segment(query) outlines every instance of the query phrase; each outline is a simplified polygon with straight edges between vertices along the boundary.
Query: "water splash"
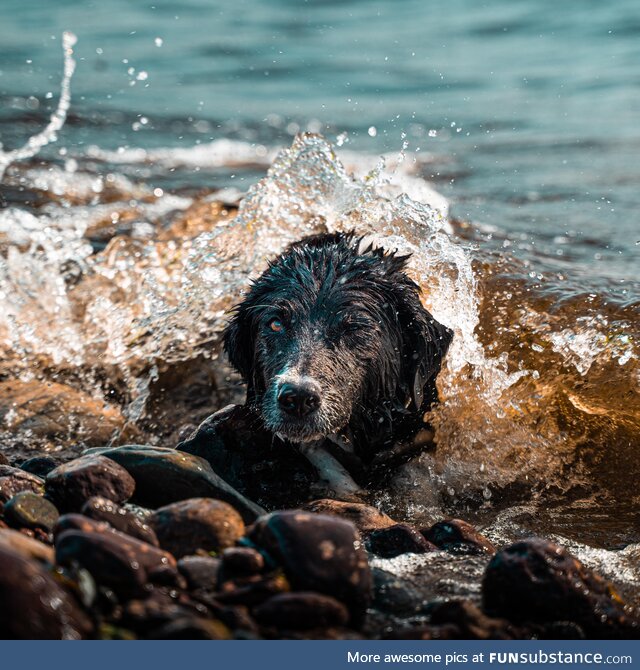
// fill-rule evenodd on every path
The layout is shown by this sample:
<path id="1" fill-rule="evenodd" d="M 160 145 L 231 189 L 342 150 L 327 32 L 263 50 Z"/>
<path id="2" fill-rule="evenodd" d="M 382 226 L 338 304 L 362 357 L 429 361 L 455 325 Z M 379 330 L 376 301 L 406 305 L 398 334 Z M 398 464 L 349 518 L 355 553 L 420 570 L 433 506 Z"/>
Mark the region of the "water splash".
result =
<path id="1" fill-rule="evenodd" d="M 0 150 L 0 182 L 8 166 L 12 163 L 30 158 L 38 154 L 43 147 L 57 140 L 57 133 L 64 126 L 71 101 L 70 84 L 76 65 L 73 55 L 73 48 L 77 42 L 77 38 L 72 32 L 64 31 L 62 38 L 62 44 L 64 59 L 64 66 L 58 105 L 56 110 L 52 115 L 48 124 L 41 132 L 31 137 L 23 147 L 8 152 Z"/>

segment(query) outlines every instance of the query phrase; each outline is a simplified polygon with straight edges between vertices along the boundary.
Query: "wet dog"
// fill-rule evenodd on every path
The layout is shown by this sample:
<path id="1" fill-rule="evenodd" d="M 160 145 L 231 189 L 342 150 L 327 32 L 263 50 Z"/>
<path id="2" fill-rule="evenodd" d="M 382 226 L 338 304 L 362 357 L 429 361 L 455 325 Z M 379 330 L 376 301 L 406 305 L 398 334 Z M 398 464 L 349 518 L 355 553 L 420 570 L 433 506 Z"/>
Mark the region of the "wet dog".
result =
<path id="1" fill-rule="evenodd" d="M 424 426 L 423 415 L 437 399 L 435 380 L 453 333 L 435 320 L 421 304 L 419 287 L 404 273 L 408 257 L 386 252 L 351 234 L 327 234 L 306 238 L 294 244 L 270 263 L 268 269 L 253 283 L 245 298 L 236 308 L 222 338 L 228 358 L 247 383 L 247 401 L 267 430 L 281 439 L 297 445 L 337 495 L 347 496 L 358 489 L 350 473 L 371 463 L 379 453 L 413 437 Z"/>

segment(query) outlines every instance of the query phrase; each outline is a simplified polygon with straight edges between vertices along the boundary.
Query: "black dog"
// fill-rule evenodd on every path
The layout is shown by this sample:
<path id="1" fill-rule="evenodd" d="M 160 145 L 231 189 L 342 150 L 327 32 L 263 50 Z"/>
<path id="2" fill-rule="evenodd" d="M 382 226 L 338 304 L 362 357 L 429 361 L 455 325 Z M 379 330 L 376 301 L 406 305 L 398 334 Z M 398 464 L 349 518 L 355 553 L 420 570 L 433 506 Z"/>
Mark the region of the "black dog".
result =
<path id="1" fill-rule="evenodd" d="M 224 334 L 224 346 L 231 362 L 247 382 L 247 404 L 260 418 L 265 428 L 280 439 L 296 444 L 338 494 L 350 494 L 357 490 L 347 471 L 353 463 L 370 464 L 377 453 L 412 437 L 424 426 L 423 415 L 437 399 L 435 380 L 453 333 L 434 319 L 420 303 L 419 288 L 404 272 L 408 256 L 399 256 L 364 244 L 363 239 L 350 234 L 327 234 L 306 238 L 288 247 L 252 285 L 244 300 L 238 305 Z"/>

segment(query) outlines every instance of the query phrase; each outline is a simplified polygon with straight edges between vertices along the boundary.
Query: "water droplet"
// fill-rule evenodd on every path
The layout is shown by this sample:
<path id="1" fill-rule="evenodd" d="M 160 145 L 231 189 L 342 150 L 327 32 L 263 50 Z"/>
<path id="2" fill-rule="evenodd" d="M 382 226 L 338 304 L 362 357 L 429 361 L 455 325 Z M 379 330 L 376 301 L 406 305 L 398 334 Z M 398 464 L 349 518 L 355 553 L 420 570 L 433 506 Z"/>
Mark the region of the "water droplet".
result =
<path id="1" fill-rule="evenodd" d="M 377 130 L 375 126 L 370 126 L 368 130 L 368 135 L 371 137 L 375 137 L 377 134 Z"/>
<path id="2" fill-rule="evenodd" d="M 158 47 L 158 48 L 163 46 L 163 39 L 160 37 L 156 37 L 154 40 L 155 46 Z"/>

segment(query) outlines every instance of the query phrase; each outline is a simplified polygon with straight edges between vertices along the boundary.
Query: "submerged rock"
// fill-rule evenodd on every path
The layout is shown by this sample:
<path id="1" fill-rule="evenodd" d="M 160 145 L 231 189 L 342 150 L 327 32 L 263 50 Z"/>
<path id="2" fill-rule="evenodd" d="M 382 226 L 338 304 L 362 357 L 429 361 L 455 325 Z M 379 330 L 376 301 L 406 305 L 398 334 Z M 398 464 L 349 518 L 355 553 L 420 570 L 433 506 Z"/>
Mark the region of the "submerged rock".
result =
<path id="1" fill-rule="evenodd" d="M 567 551 L 549 541 L 539 538 L 533 538 L 518 542 L 498 552 L 488 565 L 482 584 L 484 609 L 489 613 L 517 622 L 573 622 L 579 625 L 589 637 L 604 638 L 640 637 L 640 622 L 620 598 L 608 582 L 585 566 Z"/>
<path id="2" fill-rule="evenodd" d="M 371 532 L 368 536 L 366 542 L 367 549 L 371 552 L 383 558 L 391 558 L 408 553 L 416 553 L 416 554 L 436 551 L 437 547 L 423 537 L 418 530 L 406 524 L 396 524 Z"/>
<path id="3" fill-rule="evenodd" d="M 25 491 L 29 491 L 40 494 L 44 491 L 44 482 L 41 478 L 17 468 L 6 465 L 0 465 L 0 503 L 5 503 L 14 496 L 19 493 Z"/>
<path id="4" fill-rule="evenodd" d="M 114 502 L 105 498 L 98 496 L 89 499 L 82 508 L 82 514 L 92 519 L 108 523 L 116 529 L 130 536 L 155 546 L 159 546 L 157 537 L 153 529 L 138 516 L 118 505 Z"/>
<path id="5" fill-rule="evenodd" d="M 346 502 L 329 499 L 320 499 L 305 504 L 301 508 L 307 511 L 319 514 L 323 514 L 334 515 L 352 522 L 356 527 L 360 533 L 364 535 L 376 530 L 387 528 L 396 524 L 394 520 L 376 508 L 365 504 L 352 502 Z"/>
<path id="6" fill-rule="evenodd" d="M 448 519 L 436 523 L 429 528 L 421 531 L 425 538 L 439 548 L 450 553 L 458 555 L 489 554 L 494 554 L 496 550 L 495 546 L 475 529 L 472 525 L 459 519 Z"/>
<path id="7" fill-rule="evenodd" d="M 1 639 L 83 639 L 90 635 L 92 628 L 90 620 L 70 594 L 58 584 L 52 576 L 36 561 L 27 559 L 20 553 L 0 542 L 0 633 Z"/>
<path id="8" fill-rule="evenodd" d="M 45 481 L 47 495 L 54 501 L 61 511 L 79 511 L 87 500 L 95 496 L 102 496 L 117 503 L 126 501 L 132 496 L 135 489 L 135 481 L 125 469 L 110 459 L 95 455 L 85 455 L 57 467 L 48 474 Z"/>
<path id="9" fill-rule="evenodd" d="M 194 497 L 212 498 L 226 502 L 234 507 L 240 514 L 246 523 L 250 523 L 265 512 L 262 508 L 247 499 L 217 475 L 206 461 L 190 454 L 174 450 L 144 446 L 129 445 L 121 447 L 95 451 L 123 466 L 132 475 L 136 483 L 135 501 L 144 506 L 153 508 Z"/>
<path id="10" fill-rule="evenodd" d="M 150 518 L 150 523 L 154 530 L 162 547 L 178 557 L 192 554 L 199 550 L 219 552 L 234 545 L 239 538 L 243 536 L 245 528 L 242 518 L 231 505 L 221 501 L 208 498 L 193 498 L 168 505 L 157 510 Z"/>
<path id="11" fill-rule="evenodd" d="M 271 558 L 283 568 L 294 589 L 316 591 L 336 598 L 348 607 L 352 623 L 360 623 L 371 598 L 372 579 L 367 558 L 355 526 L 351 523 L 333 516 L 314 514 L 302 511 L 287 511 L 273 513 L 259 519 L 250 531 L 249 538 L 258 547 L 268 553 Z"/>
<path id="12" fill-rule="evenodd" d="M 349 613 L 346 607 L 333 597 L 313 592 L 300 591 L 292 593 L 285 593 L 273 596 L 255 608 L 253 612 L 256 619 L 261 625 L 287 629 L 309 629 L 336 626 L 345 626 L 349 619 Z"/>
<path id="13" fill-rule="evenodd" d="M 66 440 L 74 439 L 88 445 L 95 445 L 107 443 L 114 433 L 124 425 L 124 418 L 117 408 L 98 401 L 92 397 L 63 384 L 35 380 L 27 381 L 13 379 L 0 382 L 0 423 L 8 421 L 11 431 L 17 433 L 27 433 L 32 437 L 44 439 L 62 438 Z M 7 416 L 11 418 L 9 423 Z"/>
<path id="14" fill-rule="evenodd" d="M 46 531 L 51 531 L 59 518 L 59 513 L 56 507 L 48 500 L 41 496 L 31 492 L 26 491 L 17 494 L 6 503 L 4 507 L 4 516 L 9 525 L 16 528 L 28 528 L 33 529 L 40 528 Z"/>

